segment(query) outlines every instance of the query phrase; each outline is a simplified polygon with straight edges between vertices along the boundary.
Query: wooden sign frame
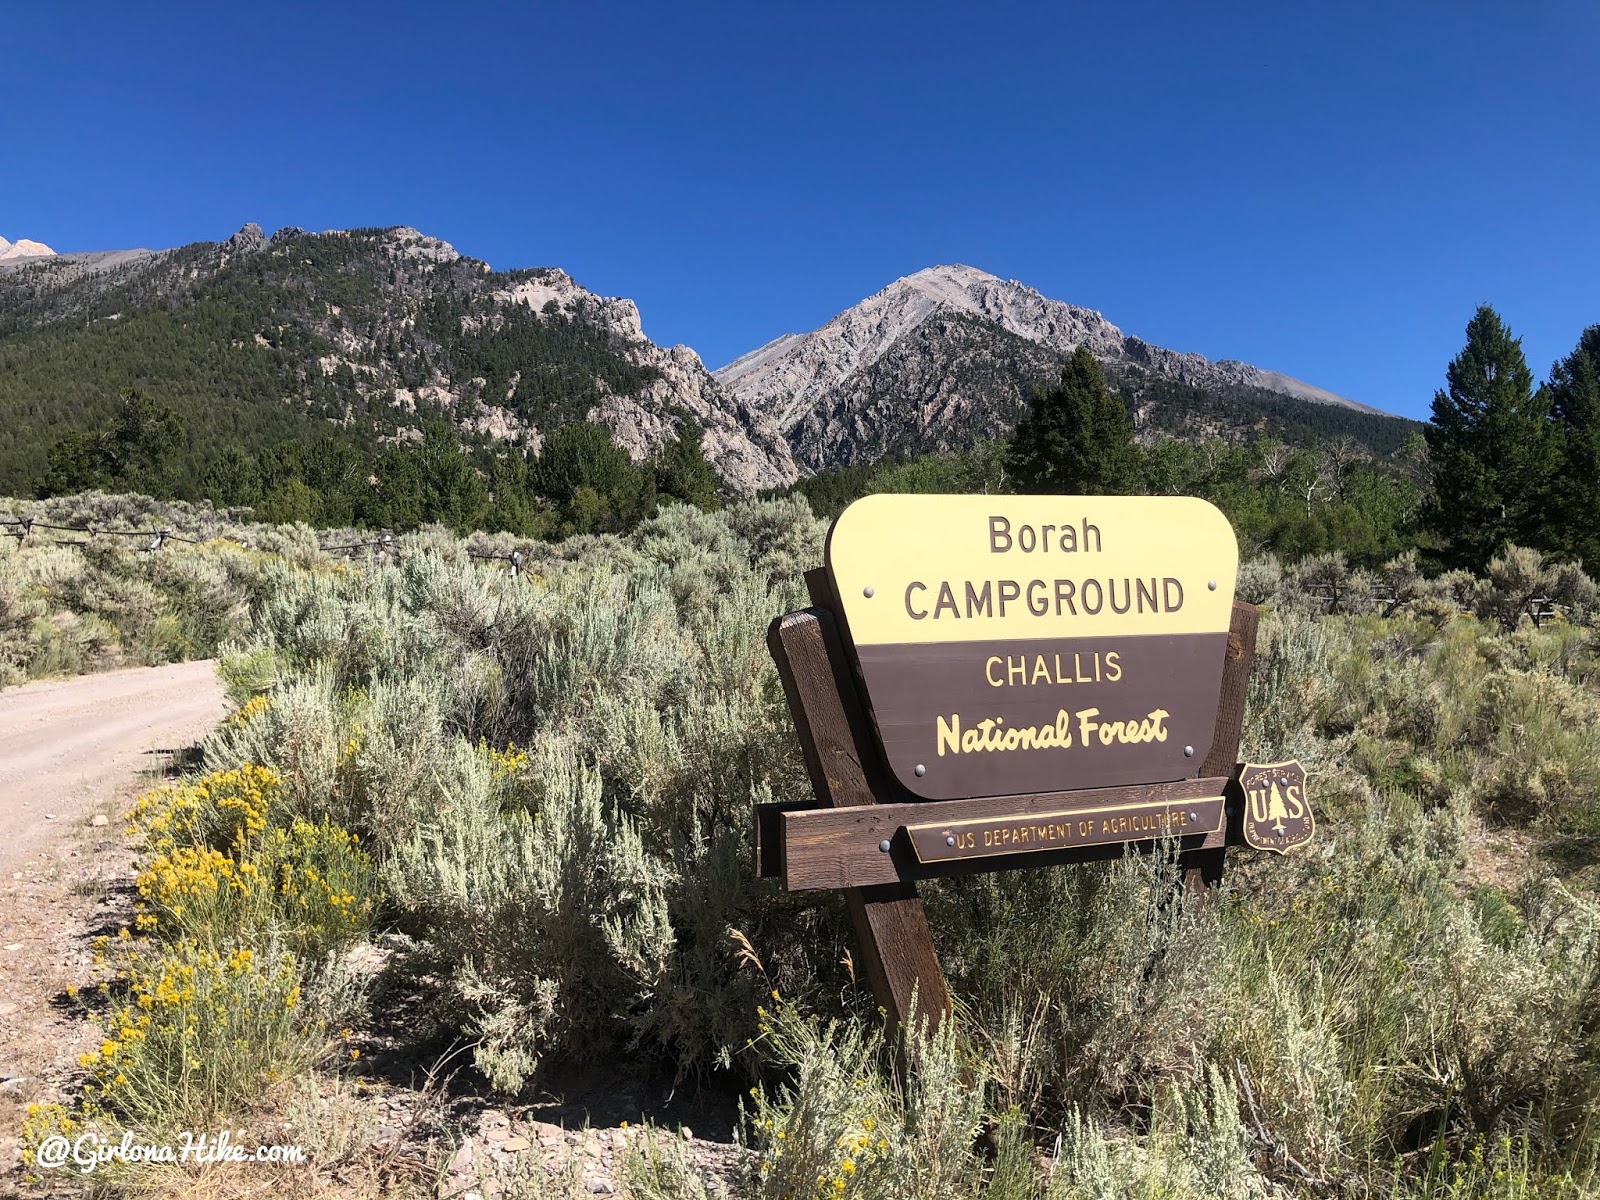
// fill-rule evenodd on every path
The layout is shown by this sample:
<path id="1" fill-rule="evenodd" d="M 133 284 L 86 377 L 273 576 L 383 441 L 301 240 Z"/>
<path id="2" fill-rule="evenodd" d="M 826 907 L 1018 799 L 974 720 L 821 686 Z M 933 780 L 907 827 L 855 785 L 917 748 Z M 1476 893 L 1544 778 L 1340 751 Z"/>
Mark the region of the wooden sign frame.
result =
<path id="1" fill-rule="evenodd" d="M 850 662 L 828 573 L 820 568 L 805 573 L 812 606 L 774 619 L 767 642 L 780 674 L 814 793 L 814 802 L 759 805 L 756 812 L 755 865 L 759 877 L 781 879 L 789 890 L 843 888 L 868 983 L 895 1026 L 906 1025 L 914 1009 L 926 1031 L 935 1030 L 950 1010 L 950 997 L 915 883 L 924 878 L 1111 859 L 1176 842 L 1185 892 L 1201 898 L 1221 883 L 1226 847 L 1243 844 L 1237 760 L 1258 623 L 1256 606 L 1234 601 L 1213 740 L 1196 778 L 1176 782 L 964 800 L 920 801 L 892 778 L 883 763 L 857 678 Z M 1152 822 L 1173 835 L 969 856 L 941 858 L 913 836 L 913 827 L 992 819 L 1009 823 L 1037 817 L 1047 844 L 1052 829 L 1084 811 L 1177 815 Z M 1214 832 L 1184 836 L 1180 829 L 1188 813 L 1208 817 L 1220 801 L 1223 818 Z"/>

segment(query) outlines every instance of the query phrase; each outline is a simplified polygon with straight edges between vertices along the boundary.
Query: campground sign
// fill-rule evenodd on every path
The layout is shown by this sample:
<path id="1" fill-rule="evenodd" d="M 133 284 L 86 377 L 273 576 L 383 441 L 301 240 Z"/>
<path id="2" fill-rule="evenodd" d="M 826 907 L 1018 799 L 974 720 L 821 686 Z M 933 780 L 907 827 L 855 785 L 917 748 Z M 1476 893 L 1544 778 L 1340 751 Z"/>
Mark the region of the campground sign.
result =
<path id="1" fill-rule="evenodd" d="M 897 781 L 919 797 L 938 799 L 1177 780 L 1193 774 L 1210 749 L 1233 602 L 1238 550 L 1230 525 L 1214 506 L 1190 498 L 914 496 L 878 494 L 851 505 L 829 533 L 826 560 L 884 755 Z"/>
<path id="2" fill-rule="evenodd" d="M 1219 882 L 1229 844 L 1285 852 L 1313 836 L 1305 774 L 1298 763 L 1236 764 L 1257 621 L 1256 609 L 1234 600 L 1238 544 L 1225 516 L 1203 500 L 1179 497 L 874 495 L 855 502 L 834 522 L 823 568 L 806 574 L 813 606 L 775 619 L 768 635 L 807 763 L 817 803 L 760 805 L 756 830 L 756 873 L 781 878 L 788 889 L 841 888 L 846 892 L 868 976 L 881 1005 L 899 1022 L 916 1009 L 936 1023 L 949 1000 L 914 883 L 933 876 L 1085 861 L 1165 847 L 1178 856 L 1188 890 L 1201 894 Z"/>

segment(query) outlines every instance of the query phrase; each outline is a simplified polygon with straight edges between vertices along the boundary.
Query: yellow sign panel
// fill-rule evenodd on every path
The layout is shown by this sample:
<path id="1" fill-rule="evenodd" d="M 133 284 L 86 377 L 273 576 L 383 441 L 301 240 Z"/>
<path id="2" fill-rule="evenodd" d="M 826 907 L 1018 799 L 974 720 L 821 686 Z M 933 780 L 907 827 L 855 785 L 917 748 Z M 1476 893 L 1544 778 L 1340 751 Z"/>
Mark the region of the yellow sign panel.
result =
<path id="1" fill-rule="evenodd" d="M 854 646 L 1211 633 L 1226 633 L 1231 620 L 1238 551 L 1233 530 L 1221 512 L 1206 501 L 1184 497 L 881 495 L 856 500 L 836 520 L 828 539 L 827 562 Z"/>

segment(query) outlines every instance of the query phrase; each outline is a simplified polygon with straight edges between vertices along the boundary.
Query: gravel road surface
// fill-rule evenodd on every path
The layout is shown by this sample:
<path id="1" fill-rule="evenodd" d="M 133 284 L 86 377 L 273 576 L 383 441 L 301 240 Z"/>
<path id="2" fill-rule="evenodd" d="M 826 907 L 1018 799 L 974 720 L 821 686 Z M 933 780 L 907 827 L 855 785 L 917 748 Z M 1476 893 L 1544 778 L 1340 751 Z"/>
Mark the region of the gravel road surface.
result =
<path id="1" fill-rule="evenodd" d="M 24 685 L 0 691 L 0 871 L 8 871 L 39 852 L 61 830 L 79 824 L 96 800 L 124 794 L 140 773 L 160 769 L 166 759 L 158 752 L 193 745 L 225 715 L 223 693 L 211 659 L 152 668 L 138 668 Z"/>

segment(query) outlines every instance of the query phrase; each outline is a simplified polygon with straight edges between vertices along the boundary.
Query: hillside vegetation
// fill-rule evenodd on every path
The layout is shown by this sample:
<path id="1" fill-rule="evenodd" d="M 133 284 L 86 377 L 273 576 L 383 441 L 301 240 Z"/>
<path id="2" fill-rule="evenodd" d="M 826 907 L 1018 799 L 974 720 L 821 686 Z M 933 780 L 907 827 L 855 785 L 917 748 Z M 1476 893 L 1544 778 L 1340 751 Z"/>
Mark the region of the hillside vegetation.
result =
<path id="1" fill-rule="evenodd" d="M 165 250 L 55 256 L 0 266 L 0 476 L 0 494 L 53 496 L 96 488 L 256 508 L 259 520 L 411 527 L 431 521 L 549 536 L 620 528 L 649 514 L 650 505 L 605 504 L 612 518 L 590 526 L 570 518 L 544 521 L 524 503 L 483 504 L 473 522 L 435 496 L 396 504 L 386 495 L 396 477 L 415 470 L 395 463 L 431 436 L 435 453 L 463 458 L 488 494 L 518 493 L 546 438 L 560 428 L 594 421 L 638 466 L 665 454 L 688 425 L 713 474 L 713 491 L 741 496 L 790 483 L 805 469 L 862 468 L 888 455 L 964 452 L 1009 431 L 1026 411 L 1031 388 L 1055 381 L 1071 353 L 1056 334 L 1044 343 L 962 310 L 922 322 L 850 384 L 848 401 L 824 398 L 796 425 L 789 396 L 748 396 L 718 384 L 688 348 L 659 348 L 645 337 L 632 301 L 596 296 L 553 267 L 497 271 L 407 227 L 316 232 L 284 227 L 268 238 L 252 224 L 228 239 Z M 1316 403 L 1253 384 L 1269 377 L 1241 364 L 1212 364 L 1141 343 L 1125 353 L 1119 333 L 1108 344 L 1110 380 L 1147 443 L 1161 437 L 1240 444 L 1263 438 L 1310 449 L 1340 438 L 1386 462 L 1417 429 L 1416 423 L 1339 403 Z M 132 465 L 104 453 L 119 437 L 130 392 L 144 408 L 160 452 Z M 1050 309 L 1066 309 L 1028 289 L 990 279 Z"/>
<path id="2" fill-rule="evenodd" d="M 734 1192 L 747 1197 L 1575 1197 L 1594 1194 L 1600 1101 L 1600 674 L 1594 584 L 1525 550 L 1502 553 L 1485 574 L 1422 579 L 1405 556 L 1360 579 L 1337 561 L 1246 561 L 1239 589 L 1265 609 L 1243 753 L 1256 762 L 1297 756 L 1312 773 L 1319 839 L 1285 860 L 1232 851 L 1225 900 L 1204 908 L 1174 904 L 1171 871 L 1155 859 L 949 880 L 923 890 L 958 1009 L 947 1036 L 898 1075 L 851 951 L 842 898 L 791 896 L 750 873 L 751 806 L 809 795 L 764 631 L 773 616 L 804 603 L 800 572 L 820 562 L 824 525 L 793 499 L 704 511 L 675 504 L 627 534 L 544 542 L 428 531 L 400 537 L 395 562 L 353 563 L 315 551 L 309 531 L 281 530 L 282 550 L 181 549 L 218 568 L 246 556 L 250 613 L 231 619 L 221 668 L 236 710 L 206 743 L 198 773 L 146 796 L 130 822 L 141 863 L 137 927 L 104 947 L 108 997 L 90 1013 L 107 1031 L 71 1107 L 38 1109 L 30 1138 L 72 1122 L 159 1132 L 223 1119 L 268 1132 L 302 1101 L 303 1081 L 359 1072 L 369 1012 L 405 997 L 400 1034 L 418 1052 L 468 1046 L 474 1088 L 525 1095 L 563 1066 L 643 1060 L 683 1082 L 744 1095 Z M 708 1186 L 676 1140 L 639 1140 L 626 1188 L 640 1197 L 702 1197 Z M 103 587 L 153 569 L 146 561 L 0 543 L 5 568 L 27 596 L 61 554 L 81 555 Z M 1564 615 L 1534 625 L 1525 602 L 1534 593 L 1559 595 Z M 343 1176 L 381 1154 L 340 1142 Z M 374 983 L 354 968 L 370 942 L 386 965 Z M 520 574 L 469 553 L 521 554 Z M 94 592 L 81 584 L 56 610 L 75 613 Z M 553 1194 L 557 1180 L 522 1179 L 523 1195 Z M 388 1178 L 384 1191 L 427 1188 L 410 1176 Z M 122 1184 L 161 1186 L 157 1167 Z"/>
<path id="3" fill-rule="evenodd" d="M 1571 353 L 1553 364 L 1547 382 L 1536 387 L 1519 341 L 1494 310 L 1485 304 L 1467 322 L 1465 347 L 1445 367 L 1446 386 L 1433 397 L 1433 423 L 1408 435 L 1391 456 L 1378 456 L 1348 435 L 1297 446 L 1265 435 L 1241 442 L 1214 437 L 1193 441 L 1141 433 L 1098 359 L 1082 344 L 1069 356 L 1053 387 L 1038 385 L 1008 441 L 988 441 L 964 452 L 885 460 L 816 474 L 784 490 L 805 495 L 819 515 L 833 517 L 858 496 L 879 492 L 923 492 L 1193 495 L 1209 500 L 1227 513 L 1246 557 L 1267 552 L 1289 561 L 1329 555 L 1368 571 L 1401 553 L 1414 553 L 1431 574 L 1446 568 L 1482 570 L 1510 544 L 1527 546 L 1574 564 L 1600 562 L 1600 327 L 1588 327 Z"/>
<path id="4" fill-rule="evenodd" d="M 605 329 L 558 314 L 535 314 L 524 305 L 493 312 L 489 294 L 541 273 L 496 273 L 405 231 L 363 229 L 327 235 L 284 230 L 269 243 L 244 237 L 221 243 L 199 243 L 137 261 L 107 275 L 74 272 L 71 262 L 49 260 L 0 276 L 0 407 L 16 415 L 0 436 L 0 492 L 28 494 L 37 482 L 36 466 L 65 431 L 105 425 L 125 389 L 137 389 L 179 416 L 185 433 L 177 449 L 183 468 L 169 495 L 192 499 L 206 468 L 231 446 L 253 456 L 287 438 L 336 437 L 349 446 L 374 447 L 430 417 L 453 419 L 455 401 L 490 394 L 527 424 L 551 425 L 582 418 L 604 385 L 628 395 L 657 377 L 650 368 L 629 361 Z"/>

